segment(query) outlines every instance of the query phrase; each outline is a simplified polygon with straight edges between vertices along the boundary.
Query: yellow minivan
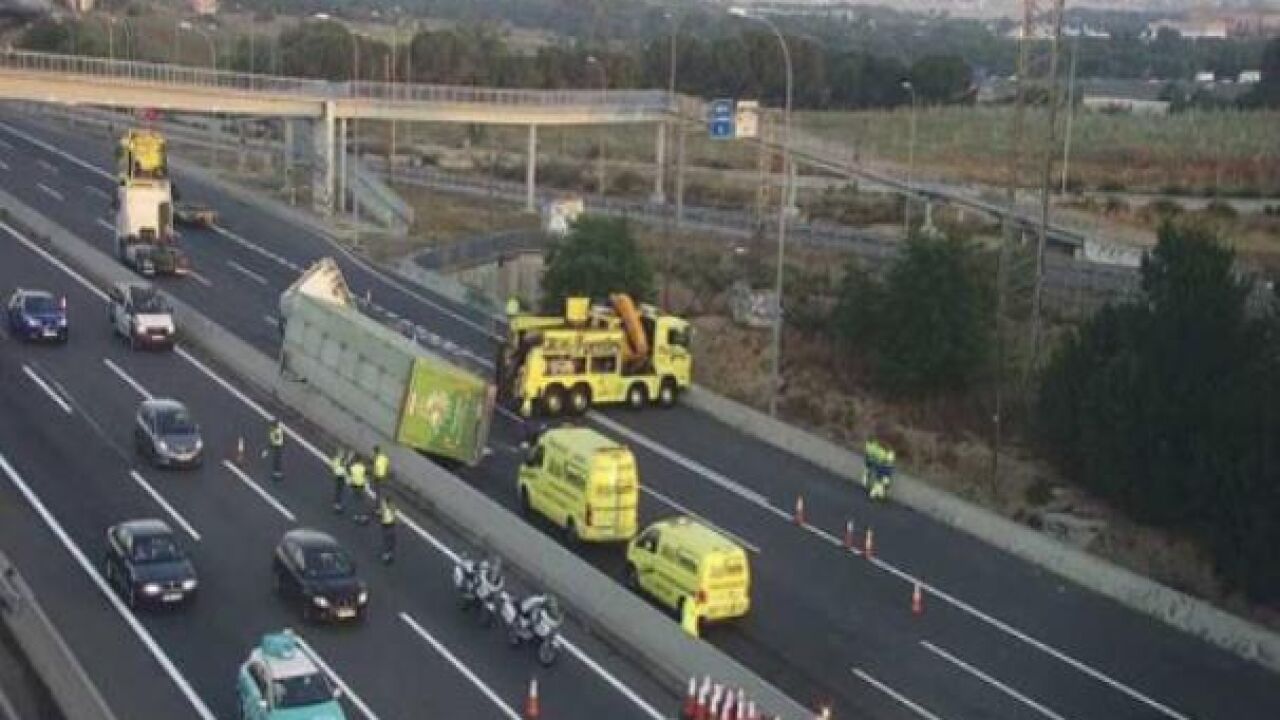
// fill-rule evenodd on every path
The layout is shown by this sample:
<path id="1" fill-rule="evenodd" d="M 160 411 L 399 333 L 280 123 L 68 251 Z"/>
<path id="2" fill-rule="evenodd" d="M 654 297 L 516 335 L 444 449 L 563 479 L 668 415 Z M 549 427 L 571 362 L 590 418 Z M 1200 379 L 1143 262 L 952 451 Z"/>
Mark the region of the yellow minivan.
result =
<path id="1" fill-rule="evenodd" d="M 717 531 L 691 518 L 681 517 L 657 521 L 629 543 L 627 554 L 626 581 L 633 589 L 642 590 L 678 612 L 686 629 L 696 635 L 703 621 L 714 621 L 744 616 L 750 609 L 750 573 L 747 555 L 744 549 Z"/>
<path id="2" fill-rule="evenodd" d="M 542 433 L 519 471 L 517 492 L 523 513 L 536 512 L 564 528 L 569 541 L 625 541 L 634 536 L 637 529 L 639 482 L 635 458 L 627 447 L 587 428 L 559 428 Z"/>

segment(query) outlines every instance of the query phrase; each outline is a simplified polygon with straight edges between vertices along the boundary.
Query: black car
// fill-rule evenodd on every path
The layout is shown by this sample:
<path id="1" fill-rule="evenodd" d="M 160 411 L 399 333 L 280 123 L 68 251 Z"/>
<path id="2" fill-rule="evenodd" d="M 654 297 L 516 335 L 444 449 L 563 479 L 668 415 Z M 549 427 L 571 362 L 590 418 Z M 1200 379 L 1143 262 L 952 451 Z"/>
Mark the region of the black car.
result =
<path id="1" fill-rule="evenodd" d="M 155 605 L 171 605 L 193 600 L 199 583 L 194 567 L 178 543 L 174 533 L 164 521 L 157 519 L 139 519 L 123 522 L 107 530 L 107 550 L 104 562 L 104 572 L 107 580 L 132 608 L 146 604 Z"/>
<path id="2" fill-rule="evenodd" d="M 357 577 L 355 561 L 331 536 L 313 529 L 299 528 L 285 534 L 275 550 L 272 571 L 275 590 L 281 597 L 299 604 L 304 618 L 320 620 L 361 620 L 367 608 L 369 595 L 366 585 Z"/>
<path id="3" fill-rule="evenodd" d="M 166 399 L 147 399 L 140 404 L 135 420 L 134 432 L 135 446 L 140 454 L 156 467 L 198 467 L 203 461 L 203 445 L 200 429 L 185 406 L 176 400 Z"/>

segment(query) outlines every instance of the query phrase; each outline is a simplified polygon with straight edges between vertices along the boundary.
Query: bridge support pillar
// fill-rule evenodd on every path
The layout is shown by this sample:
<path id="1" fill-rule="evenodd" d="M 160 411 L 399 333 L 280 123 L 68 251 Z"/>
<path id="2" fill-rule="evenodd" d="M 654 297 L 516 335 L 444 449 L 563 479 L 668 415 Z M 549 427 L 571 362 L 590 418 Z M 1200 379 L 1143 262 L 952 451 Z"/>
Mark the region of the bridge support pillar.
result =
<path id="1" fill-rule="evenodd" d="M 295 149 L 294 122 L 292 118 L 286 117 L 282 120 L 283 140 L 283 154 L 282 159 L 283 181 L 284 190 L 290 200 L 290 204 L 296 204 L 296 189 L 294 183 L 294 155 Z"/>
<path id="2" fill-rule="evenodd" d="M 341 214 L 348 212 L 347 198 L 349 177 L 348 172 L 348 119 L 337 119 L 337 156 L 338 162 L 337 175 L 337 211 Z"/>
<path id="3" fill-rule="evenodd" d="M 526 212 L 536 212 L 536 179 L 537 157 L 537 126 L 532 124 L 529 126 L 526 168 Z"/>
<path id="4" fill-rule="evenodd" d="M 333 101 L 326 101 L 324 105 L 322 117 L 313 121 L 312 130 L 313 156 L 321 167 L 312 167 L 312 201 L 314 209 L 323 215 L 330 216 L 334 213 L 335 157 L 334 141 L 335 135 L 335 107 Z"/>
<path id="5" fill-rule="evenodd" d="M 655 183 L 652 198 L 652 202 L 656 204 L 665 204 L 665 182 L 666 160 L 666 137 L 667 123 L 663 122 L 657 124 L 655 151 Z"/>

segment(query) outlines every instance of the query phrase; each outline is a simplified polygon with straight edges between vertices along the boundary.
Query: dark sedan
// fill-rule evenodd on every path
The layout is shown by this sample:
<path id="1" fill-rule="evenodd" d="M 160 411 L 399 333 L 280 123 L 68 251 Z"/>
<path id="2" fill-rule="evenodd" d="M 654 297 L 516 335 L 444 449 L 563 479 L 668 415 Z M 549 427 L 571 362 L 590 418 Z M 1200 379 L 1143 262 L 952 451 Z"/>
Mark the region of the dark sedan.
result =
<path id="1" fill-rule="evenodd" d="M 172 399 L 147 399 L 140 404 L 135 420 L 134 437 L 137 451 L 154 466 L 183 468 L 198 467 L 203 461 L 203 443 L 199 428 L 184 404 Z"/>
<path id="2" fill-rule="evenodd" d="M 285 534 L 275 550 L 272 571 L 275 590 L 281 597 L 298 604 L 305 619 L 328 620 L 353 620 L 362 619 L 367 608 L 369 596 L 366 585 L 357 577 L 354 559 L 330 536 L 317 530 L 299 528 Z"/>
<path id="3" fill-rule="evenodd" d="M 157 519 L 140 519 L 123 522 L 108 529 L 104 572 L 108 582 L 133 609 L 143 604 L 156 605 L 170 605 L 192 600 L 199 585 L 194 567 L 178 543 L 174 534 L 166 523 Z"/>
<path id="4" fill-rule="evenodd" d="M 10 333 L 17 337 L 29 340 L 52 340 L 65 343 L 69 337 L 69 327 L 65 299 L 57 299 L 50 293 L 42 290 L 18 289 L 10 297 L 7 308 L 7 316 Z"/>

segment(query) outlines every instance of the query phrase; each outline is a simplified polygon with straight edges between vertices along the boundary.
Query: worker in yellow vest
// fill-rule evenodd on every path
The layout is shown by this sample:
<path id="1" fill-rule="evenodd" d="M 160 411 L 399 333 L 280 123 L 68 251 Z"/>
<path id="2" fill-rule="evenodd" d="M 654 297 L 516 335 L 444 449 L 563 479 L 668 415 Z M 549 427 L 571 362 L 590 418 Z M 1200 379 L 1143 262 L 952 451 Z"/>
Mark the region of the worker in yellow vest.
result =
<path id="1" fill-rule="evenodd" d="M 330 460 L 330 467 L 334 485 L 332 506 L 335 514 L 341 514 L 344 510 L 344 495 L 347 483 L 347 464 L 349 460 L 349 451 L 340 446 L 335 448 L 334 453 Z"/>
<path id="2" fill-rule="evenodd" d="M 384 497 L 379 505 L 379 522 L 382 538 L 382 550 L 381 559 L 384 564 L 389 564 L 393 561 L 396 543 L 395 528 L 397 521 L 396 511 L 389 497 Z"/>
<path id="3" fill-rule="evenodd" d="M 358 524 L 367 524 L 369 520 L 366 495 L 367 477 L 367 469 L 363 460 L 353 454 L 347 470 L 348 487 L 351 493 L 353 504 L 353 520 Z"/>
<path id="4" fill-rule="evenodd" d="M 518 299 L 514 296 L 510 296 L 507 301 L 506 306 L 506 314 L 508 318 L 512 318 L 520 313 L 520 304 Z"/>
<path id="5" fill-rule="evenodd" d="M 380 446 L 375 446 L 372 460 L 373 474 L 373 488 L 376 501 L 380 502 L 385 495 L 386 491 L 386 484 L 389 478 L 389 458 Z"/>

